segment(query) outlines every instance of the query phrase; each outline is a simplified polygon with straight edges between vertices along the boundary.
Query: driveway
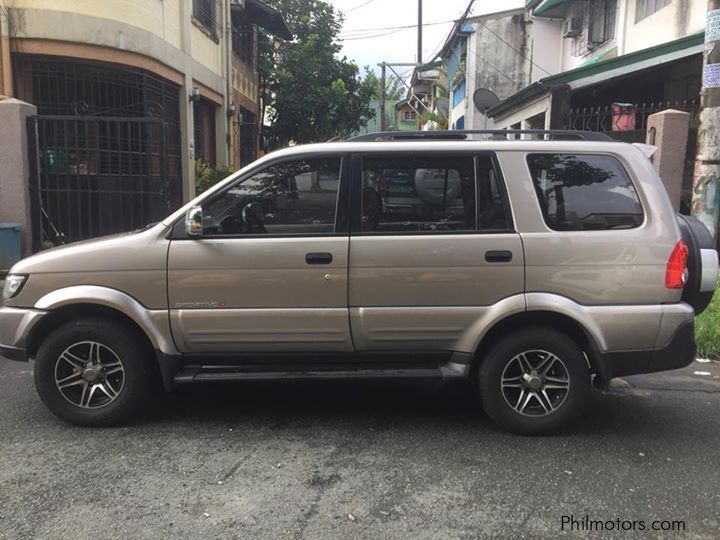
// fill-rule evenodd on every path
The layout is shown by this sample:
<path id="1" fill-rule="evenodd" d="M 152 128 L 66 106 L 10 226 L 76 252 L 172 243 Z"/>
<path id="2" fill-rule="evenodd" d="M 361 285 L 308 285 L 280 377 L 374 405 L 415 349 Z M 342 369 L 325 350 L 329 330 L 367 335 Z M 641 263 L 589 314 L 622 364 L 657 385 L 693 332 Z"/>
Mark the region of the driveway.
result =
<path id="1" fill-rule="evenodd" d="M 642 520 L 648 529 L 654 520 L 684 520 L 686 537 L 715 538 L 720 532 L 720 364 L 695 363 L 685 370 L 618 380 L 607 394 L 594 393 L 589 413 L 571 431 L 559 436 L 540 438 L 514 436 L 497 430 L 478 409 L 464 386 L 428 384 L 286 383 L 186 387 L 155 403 L 146 418 L 124 428 L 84 429 L 67 426 L 45 411 L 33 388 L 31 365 L 1 360 L 0 375 L 0 538 L 94 538 L 414 538 L 552 537 L 562 533 L 563 516 L 577 520 Z M 570 532 L 566 523 L 565 534 L 599 538 L 608 532 Z M 638 536 L 636 532 L 613 533 L 622 539 Z"/>

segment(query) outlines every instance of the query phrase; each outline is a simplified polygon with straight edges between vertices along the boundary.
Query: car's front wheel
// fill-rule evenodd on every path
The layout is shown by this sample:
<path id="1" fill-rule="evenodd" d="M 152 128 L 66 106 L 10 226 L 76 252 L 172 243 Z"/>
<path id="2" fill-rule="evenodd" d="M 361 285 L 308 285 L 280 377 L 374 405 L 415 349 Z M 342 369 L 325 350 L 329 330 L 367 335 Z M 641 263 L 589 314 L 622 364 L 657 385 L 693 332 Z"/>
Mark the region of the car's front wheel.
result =
<path id="1" fill-rule="evenodd" d="M 558 430 L 582 412 L 588 399 L 590 391 L 590 371 L 582 351 L 572 339 L 550 328 L 522 330 L 512 333 L 494 345 L 483 360 L 479 372 L 479 384 L 484 410 L 493 421 L 512 432 L 524 434 L 547 434 Z"/>
<path id="2" fill-rule="evenodd" d="M 88 426 L 101 426 L 118 424 L 126 420 L 142 406 L 148 394 L 151 375 L 146 351 L 134 333 L 124 325 L 111 320 L 83 319 L 64 324 L 51 333 L 40 348 L 35 360 L 35 384 L 43 402 L 57 417 L 74 424 Z"/>

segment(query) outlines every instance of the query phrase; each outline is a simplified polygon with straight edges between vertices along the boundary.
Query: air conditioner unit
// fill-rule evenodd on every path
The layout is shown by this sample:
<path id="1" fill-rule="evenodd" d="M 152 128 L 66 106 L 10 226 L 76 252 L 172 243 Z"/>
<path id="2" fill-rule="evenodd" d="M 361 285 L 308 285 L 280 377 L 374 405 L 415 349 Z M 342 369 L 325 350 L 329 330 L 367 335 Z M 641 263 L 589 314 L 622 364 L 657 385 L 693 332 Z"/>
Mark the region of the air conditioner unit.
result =
<path id="1" fill-rule="evenodd" d="M 582 30 L 581 25 L 581 20 L 577 18 L 569 18 L 564 20 L 562 30 L 562 34 L 563 38 L 573 38 L 577 37 L 581 34 Z"/>

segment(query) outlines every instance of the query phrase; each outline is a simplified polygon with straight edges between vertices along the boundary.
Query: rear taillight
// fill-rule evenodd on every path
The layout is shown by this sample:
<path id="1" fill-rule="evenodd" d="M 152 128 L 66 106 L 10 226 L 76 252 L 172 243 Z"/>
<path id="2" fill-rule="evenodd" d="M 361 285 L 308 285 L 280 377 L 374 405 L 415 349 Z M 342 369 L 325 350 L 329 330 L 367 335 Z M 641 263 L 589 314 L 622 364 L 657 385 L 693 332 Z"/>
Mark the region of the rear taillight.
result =
<path id="1" fill-rule="evenodd" d="M 665 286 L 669 289 L 683 289 L 687 280 L 688 275 L 687 272 L 688 248 L 684 241 L 680 240 L 675 246 L 669 258 L 666 269 Z"/>

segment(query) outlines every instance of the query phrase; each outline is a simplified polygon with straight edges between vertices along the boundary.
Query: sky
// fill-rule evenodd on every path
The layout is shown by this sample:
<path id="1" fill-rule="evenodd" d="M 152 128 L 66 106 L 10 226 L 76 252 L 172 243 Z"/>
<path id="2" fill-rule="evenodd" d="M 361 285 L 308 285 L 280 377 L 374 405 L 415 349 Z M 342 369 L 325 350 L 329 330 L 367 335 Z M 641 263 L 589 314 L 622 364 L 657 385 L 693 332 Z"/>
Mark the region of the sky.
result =
<path id="1" fill-rule="evenodd" d="M 376 65 L 380 62 L 415 62 L 417 54 L 417 28 L 397 29 L 398 26 L 417 25 L 417 0 L 326 0 L 345 14 L 345 22 L 340 35 L 343 39 L 343 53 L 362 68 L 368 66 L 377 71 Z M 470 0 L 423 0 L 423 61 L 430 61 L 443 44 L 452 27 L 452 21 L 461 17 Z M 476 0 L 471 14 L 477 15 L 520 7 L 524 6 L 524 0 Z"/>

